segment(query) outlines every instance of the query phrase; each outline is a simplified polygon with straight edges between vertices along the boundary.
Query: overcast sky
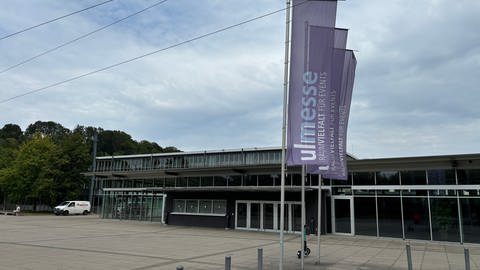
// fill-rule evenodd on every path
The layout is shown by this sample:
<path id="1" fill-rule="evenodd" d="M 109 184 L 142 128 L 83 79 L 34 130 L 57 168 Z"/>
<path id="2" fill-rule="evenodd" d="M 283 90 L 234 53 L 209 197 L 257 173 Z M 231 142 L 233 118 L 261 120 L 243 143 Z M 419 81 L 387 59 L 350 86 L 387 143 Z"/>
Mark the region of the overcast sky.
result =
<path id="1" fill-rule="evenodd" d="M 111 130 L 122 130 L 132 135 L 133 139 L 154 141 L 163 146 L 175 146 L 184 151 L 280 146 L 282 117 L 285 11 L 212 36 L 152 55 L 124 65 L 0 104 L 0 126 L 13 122 L 24 128 L 36 121 L 55 121 L 71 129 L 78 125 L 102 127 Z M 357 50 L 358 63 L 348 130 L 347 151 L 359 158 L 438 155 L 480 153 L 480 0 L 350 0 L 339 2 L 336 27 L 349 28 L 348 48 Z M 110 65 L 285 7 L 285 0 L 170 0 L 145 12 L 21 66 L 0 74 L 0 101 Z M 150 0 L 116 0 L 98 7 L 8 38 L 0 40 L 0 71 L 22 61 L 158 2 Z M 0 11 L 0 37 L 25 28 L 101 2 L 92 0 L 73 1 L 51 0 L 2 0 Z"/>

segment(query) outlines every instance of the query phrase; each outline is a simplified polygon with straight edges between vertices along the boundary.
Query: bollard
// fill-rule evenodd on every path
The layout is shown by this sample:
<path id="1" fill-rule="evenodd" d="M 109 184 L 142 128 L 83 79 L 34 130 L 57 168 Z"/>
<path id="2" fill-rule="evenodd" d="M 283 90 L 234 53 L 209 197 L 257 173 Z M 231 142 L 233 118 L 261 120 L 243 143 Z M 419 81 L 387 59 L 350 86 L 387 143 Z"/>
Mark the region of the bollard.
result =
<path id="1" fill-rule="evenodd" d="M 470 270 L 470 261 L 469 250 L 468 248 L 464 248 L 465 264 L 465 268 L 466 270 Z"/>
<path id="2" fill-rule="evenodd" d="M 263 270 L 263 249 L 261 248 L 259 248 L 257 253 L 258 263 L 258 270 Z"/>
<path id="3" fill-rule="evenodd" d="M 230 256 L 226 256 L 225 259 L 225 270 L 231 270 L 231 258 Z"/>
<path id="4" fill-rule="evenodd" d="M 183 266 L 180 265 L 176 267 L 176 270 L 184 270 Z"/>
<path id="5" fill-rule="evenodd" d="M 406 247 L 407 258 L 408 266 L 408 270 L 413 270 L 412 262 L 411 251 L 410 244 L 407 244 Z"/>

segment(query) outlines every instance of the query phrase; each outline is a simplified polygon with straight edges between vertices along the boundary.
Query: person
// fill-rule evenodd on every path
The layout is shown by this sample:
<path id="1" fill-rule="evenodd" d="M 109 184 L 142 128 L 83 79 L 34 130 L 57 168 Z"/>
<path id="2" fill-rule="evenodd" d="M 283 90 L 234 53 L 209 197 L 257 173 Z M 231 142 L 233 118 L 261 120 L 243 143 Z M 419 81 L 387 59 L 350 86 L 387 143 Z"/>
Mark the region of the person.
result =
<path id="1" fill-rule="evenodd" d="M 308 250 L 307 249 L 307 234 L 308 236 L 307 228 L 307 224 L 305 224 L 304 227 L 304 232 L 303 236 L 304 240 L 304 251 Z"/>
<path id="2" fill-rule="evenodd" d="M 16 216 L 20 215 L 20 213 L 21 209 L 19 205 L 16 205 L 16 209 L 13 211 L 15 215 Z"/>
<path id="3" fill-rule="evenodd" d="M 314 217 L 311 217 L 309 225 L 309 234 L 315 234 L 316 232 L 315 220 Z"/>

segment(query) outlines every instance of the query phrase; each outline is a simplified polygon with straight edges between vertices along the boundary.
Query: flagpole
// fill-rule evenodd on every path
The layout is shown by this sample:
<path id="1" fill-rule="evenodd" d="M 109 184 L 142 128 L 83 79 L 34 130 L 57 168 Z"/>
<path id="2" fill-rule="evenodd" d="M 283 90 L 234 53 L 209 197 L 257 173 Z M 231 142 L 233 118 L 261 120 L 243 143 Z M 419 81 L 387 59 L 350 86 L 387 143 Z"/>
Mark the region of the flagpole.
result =
<path id="1" fill-rule="evenodd" d="M 319 174 L 318 179 L 318 208 L 317 227 L 317 260 L 316 264 L 320 264 L 320 245 L 321 225 L 321 220 L 322 220 L 321 216 L 322 198 L 321 194 L 322 190 L 321 191 L 322 182 L 322 178 L 321 174 Z"/>
<path id="2" fill-rule="evenodd" d="M 283 270 L 284 256 L 284 218 L 285 190 L 285 178 L 286 164 L 285 166 L 286 158 L 286 137 L 287 115 L 288 82 L 289 60 L 289 51 L 290 29 L 290 0 L 286 0 L 286 23 L 285 46 L 285 52 L 284 75 L 284 86 L 283 109 L 282 139 L 282 150 L 281 173 L 281 191 L 280 214 L 280 223 L 279 227 L 280 231 L 280 253 L 279 270 Z"/>
<path id="3" fill-rule="evenodd" d="M 301 238 L 301 270 L 304 270 L 304 256 L 305 244 L 306 244 L 304 240 L 305 231 L 305 203 L 305 174 L 306 168 L 305 170 L 306 165 L 302 165 L 301 178 L 302 181 L 301 186 Z"/>

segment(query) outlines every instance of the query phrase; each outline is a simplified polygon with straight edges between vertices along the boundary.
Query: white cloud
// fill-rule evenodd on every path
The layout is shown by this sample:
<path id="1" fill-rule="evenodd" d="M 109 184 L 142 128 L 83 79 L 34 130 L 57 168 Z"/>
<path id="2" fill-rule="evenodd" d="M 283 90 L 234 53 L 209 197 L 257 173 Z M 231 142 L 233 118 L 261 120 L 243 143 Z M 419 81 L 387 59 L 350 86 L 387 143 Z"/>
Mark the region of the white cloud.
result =
<path id="1" fill-rule="evenodd" d="M 281 144 L 283 81 L 284 12 L 275 15 L 75 81 L 1 104 L 0 124 L 17 123 L 24 127 L 38 120 L 59 122 L 69 128 L 79 124 L 125 131 L 138 140 L 145 139 L 187 150 L 273 146 Z M 480 79 L 476 74 L 480 67 L 480 33 L 476 29 L 480 22 L 476 13 L 480 8 L 480 1 L 459 0 L 453 5 L 448 1 L 371 0 L 339 2 L 338 26 L 350 28 L 348 46 L 357 50 L 358 67 L 349 125 L 348 151 L 360 158 L 480 152 L 480 144 L 477 139 L 480 110 L 476 103 L 480 96 L 477 88 Z M 284 2 L 262 1 L 179 1 L 170 1 L 79 42 L 0 75 L 0 98 L 4 99 L 137 56 L 283 7 Z M 154 0 L 130 2 L 114 1 L 101 7 L 5 40 L 0 41 L 0 69 L 102 26 L 155 2 Z M 0 13 L 0 36 L 39 22 L 91 5 L 96 2 L 25 1 L 3 1 Z"/>

